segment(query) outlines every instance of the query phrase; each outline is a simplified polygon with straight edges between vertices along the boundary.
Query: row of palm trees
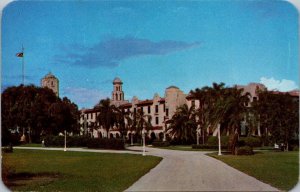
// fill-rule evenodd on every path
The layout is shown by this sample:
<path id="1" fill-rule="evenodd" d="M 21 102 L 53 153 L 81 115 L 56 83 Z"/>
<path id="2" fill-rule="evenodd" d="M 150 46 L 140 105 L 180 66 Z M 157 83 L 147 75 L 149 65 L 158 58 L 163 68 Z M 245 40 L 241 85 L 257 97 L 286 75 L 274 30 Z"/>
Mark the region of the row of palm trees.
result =
<path id="1" fill-rule="evenodd" d="M 194 100 L 199 100 L 199 105 L 196 109 L 194 104 L 190 108 L 185 104 L 179 107 L 170 121 L 170 126 L 167 128 L 173 138 L 174 137 L 187 143 L 189 141 L 197 139 L 197 144 L 199 144 L 199 135 L 202 134 L 202 141 L 204 144 L 204 136 L 208 134 L 206 132 L 209 130 L 214 130 L 220 125 L 222 129 L 231 135 L 234 135 L 238 133 L 240 126 L 248 110 L 248 104 L 250 101 L 250 93 L 243 94 L 243 89 L 237 89 L 236 87 L 230 88 L 225 87 L 225 83 L 213 83 L 212 87 L 206 86 L 200 89 L 198 88 L 190 92 L 190 97 Z"/>
<path id="2" fill-rule="evenodd" d="M 257 89 L 256 92 L 259 99 L 253 100 L 250 104 L 251 98 L 250 93 L 244 93 L 244 90 L 236 87 L 225 87 L 225 83 L 213 83 L 211 88 L 207 86 L 200 89 L 198 88 L 190 92 L 191 99 L 200 101 L 196 109 L 193 104 L 190 108 L 186 105 L 178 107 L 170 122 L 168 129 L 172 137 L 175 137 L 185 142 L 197 139 L 197 144 L 199 144 L 199 135 L 201 134 L 203 144 L 205 139 L 205 135 L 208 135 L 207 131 L 214 131 L 219 127 L 221 128 L 220 132 L 229 134 L 229 149 L 234 153 L 239 134 L 242 127 L 247 128 L 248 132 L 247 136 L 252 136 L 256 131 L 263 139 L 264 144 L 268 144 L 269 140 L 275 143 L 283 143 L 288 149 L 289 143 L 293 142 L 299 133 L 299 123 L 298 119 L 299 115 L 299 97 L 293 97 L 288 93 L 284 93 Z"/>

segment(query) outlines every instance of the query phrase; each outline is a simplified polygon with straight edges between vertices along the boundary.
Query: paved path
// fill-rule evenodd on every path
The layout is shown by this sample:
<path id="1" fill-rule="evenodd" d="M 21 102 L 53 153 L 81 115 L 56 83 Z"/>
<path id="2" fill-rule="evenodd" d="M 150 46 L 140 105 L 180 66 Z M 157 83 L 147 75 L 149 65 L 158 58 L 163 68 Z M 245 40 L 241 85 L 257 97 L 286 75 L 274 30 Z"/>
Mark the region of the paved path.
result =
<path id="1" fill-rule="evenodd" d="M 147 148 L 148 155 L 153 155 L 163 157 L 162 162 L 141 178 L 129 188 L 125 191 L 278 191 L 278 189 L 272 187 L 231 167 L 224 163 L 213 158 L 206 156 L 205 152 L 193 151 L 183 151 L 167 150 L 152 148 Z M 133 147 L 132 149 L 137 149 L 137 147 Z"/>
<path id="2" fill-rule="evenodd" d="M 163 157 L 163 160 L 154 168 L 148 173 L 142 177 L 130 187 L 126 190 L 127 192 L 136 191 L 204 191 L 280 191 L 273 187 L 243 173 L 235 169 L 220 161 L 205 155 L 206 152 L 192 151 L 184 151 L 168 150 L 153 148 L 146 148 L 147 152 L 147 155 L 151 155 Z M 78 148 L 69 148 L 66 150 L 71 151 L 117 153 L 125 153 L 140 154 L 141 147 L 128 147 L 132 150 L 115 151 L 117 150 L 98 150 Z M 26 147 L 26 149 L 51 150 L 63 150 L 63 148 L 52 148 L 30 147 Z M 13 147 L 16 148 L 20 148 L 25 149 L 25 147 Z"/>
<path id="3" fill-rule="evenodd" d="M 107 150 L 95 149 L 81 148 L 77 148 L 73 147 L 71 148 L 67 148 L 67 151 L 71 151 L 86 152 L 90 152 L 107 153 L 124 153 L 137 154 L 141 154 L 141 149 L 123 150 Z M 64 151 L 64 148 L 54 147 L 21 147 L 15 146 L 12 148 L 17 149 L 26 149 L 43 150 L 51 150 L 60 151 Z"/>

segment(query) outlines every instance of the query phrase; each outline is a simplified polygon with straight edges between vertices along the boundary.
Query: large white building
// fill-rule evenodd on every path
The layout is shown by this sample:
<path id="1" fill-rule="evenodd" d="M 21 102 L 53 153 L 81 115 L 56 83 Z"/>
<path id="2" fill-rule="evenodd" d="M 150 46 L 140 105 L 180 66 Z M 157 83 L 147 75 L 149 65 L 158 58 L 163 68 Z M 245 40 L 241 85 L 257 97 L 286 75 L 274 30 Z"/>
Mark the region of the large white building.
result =
<path id="1" fill-rule="evenodd" d="M 186 103 L 187 103 L 186 95 L 179 88 L 175 86 L 171 86 L 166 88 L 164 97 L 159 96 L 158 94 L 154 94 L 153 98 L 145 100 L 140 100 L 136 97 L 132 98 L 131 102 L 124 100 L 124 93 L 122 87 L 123 82 L 119 78 L 115 78 L 113 82 L 113 89 L 112 93 L 111 104 L 124 109 L 126 111 L 130 111 L 132 114 L 137 112 L 139 109 L 143 111 L 145 115 L 148 115 L 152 117 L 151 119 L 152 129 L 147 133 L 149 134 L 154 133 L 158 139 L 160 137 L 165 137 L 166 127 L 166 121 L 171 118 L 174 114 L 177 107 Z M 89 132 L 94 137 L 107 137 L 109 133 L 109 137 L 119 137 L 120 135 L 119 130 L 115 127 L 112 128 L 108 134 L 107 134 L 105 130 L 96 123 L 96 117 L 100 112 L 96 109 L 82 109 L 81 112 L 80 121 L 81 129 L 83 133 L 88 133 L 89 128 L 93 128 L 93 132 Z M 127 132 L 130 134 L 130 131 Z"/>
<path id="2" fill-rule="evenodd" d="M 186 94 L 177 87 L 175 86 L 171 86 L 165 89 L 165 93 L 163 97 L 159 96 L 158 94 L 154 94 L 153 98 L 145 100 L 140 100 L 136 97 L 132 98 L 131 102 L 124 100 L 124 92 L 122 88 L 123 83 L 120 78 L 115 78 L 113 81 L 113 89 L 112 93 L 111 104 L 112 104 L 125 110 L 125 111 L 129 111 L 133 114 L 137 112 L 138 109 L 142 110 L 144 114 L 151 117 L 152 130 L 148 131 L 148 135 L 155 133 L 156 138 L 166 138 L 166 130 L 167 126 L 166 122 L 171 119 L 175 112 L 176 108 L 186 103 L 189 108 L 194 105 L 196 110 L 199 106 L 199 101 L 190 95 Z M 119 137 L 120 133 L 117 127 L 112 128 L 108 134 L 106 131 L 96 123 L 96 117 L 99 113 L 99 110 L 95 109 L 82 109 L 81 111 L 80 122 L 82 133 L 88 133 L 95 137 Z M 258 99 L 257 90 L 266 90 L 266 88 L 263 84 L 257 83 L 250 83 L 247 85 L 236 85 L 237 88 L 243 89 L 244 93 L 250 93 L 250 100 L 251 102 Z M 294 94 L 298 99 L 299 92 L 295 93 L 291 92 L 292 97 Z M 210 134 L 217 135 L 217 128 L 215 131 Z M 131 134 L 129 130 L 126 134 Z M 261 133 L 256 133 L 259 135 Z"/>

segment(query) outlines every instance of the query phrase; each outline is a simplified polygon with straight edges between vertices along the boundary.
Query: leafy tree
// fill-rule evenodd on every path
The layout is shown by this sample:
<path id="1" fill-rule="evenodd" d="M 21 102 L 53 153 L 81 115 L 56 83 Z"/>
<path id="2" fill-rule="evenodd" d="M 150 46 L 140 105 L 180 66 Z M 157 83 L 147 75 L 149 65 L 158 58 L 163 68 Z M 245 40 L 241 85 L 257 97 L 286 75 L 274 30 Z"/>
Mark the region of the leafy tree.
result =
<path id="1" fill-rule="evenodd" d="M 69 131 L 73 131 L 77 126 L 78 115 L 77 117 L 76 114 L 79 114 L 76 105 L 71 103 L 67 98 L 62 101 L 54 94 L 52 90 L 45 88 L 37 87 L 33 85 L 25 86 L 21 85 L 17 87 L 13 86 L 8 88 L 1 94 L 2 103 L 1 101 L 2 113 L 2 129 L 3 133 L 7 133 L 9 135 L 2 135 L 2 138 L 5 137 L 7 138 L 11 136 L 9 134 L 13 133 L 22 134 L 24 129 L 24 133 L 27 135 L 29 143 L 33 139 L 35 142 L 39 141 L 42 134 L 56 133 L 54 129 L 61 126 L 60 122 L 55 120 L 59 119 L 55 113 L 51 113 L 54 104 L 58 108 L 68 108 L 61 114 L 62 118 L 69 122 L 64 123 L 65 128 L 71 125 L 72 129 Z M 70 117 L 74 120 L 69 121 Z M 71 115 L 68 113 L 72 111 Z M 2 140 L 5 141 L 5 138 Z"/>
<path id="2" fill-rule="evenodd" d="M 298 122 L 299 114 L 299 100 L 292 97 L 288 93 L 284 94 L 285 93 L 276 92 L 260 91 L 259 94 L 259 99 L 253 104 L 258 115 L 259 115 L 260 125 L 262 129 L 263 138 L 265 138 L 265 142 L 269 140 L 275 143 L 284 143 L 287 150 L 290 143 L 293 138 L 297 137 L 298 133 L 299 121 Z"/>

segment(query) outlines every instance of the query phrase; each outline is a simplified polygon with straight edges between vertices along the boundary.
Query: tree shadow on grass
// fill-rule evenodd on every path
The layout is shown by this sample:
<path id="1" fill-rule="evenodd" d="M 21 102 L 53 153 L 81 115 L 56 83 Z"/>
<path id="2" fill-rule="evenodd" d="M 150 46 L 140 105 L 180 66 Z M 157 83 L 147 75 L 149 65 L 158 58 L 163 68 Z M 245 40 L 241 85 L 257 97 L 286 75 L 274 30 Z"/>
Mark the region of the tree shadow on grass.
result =
<path id="1" fill-rule="evenodd" d="M 45 185 L 50 183 L 56 180 L 61 177 L 61 174 L 59 173 L 44 172 L 38 173 L 21 172 L 19 173 L 12 173 L 3 178 L 3 183 L 10 189 L 31 185 Z"/>

